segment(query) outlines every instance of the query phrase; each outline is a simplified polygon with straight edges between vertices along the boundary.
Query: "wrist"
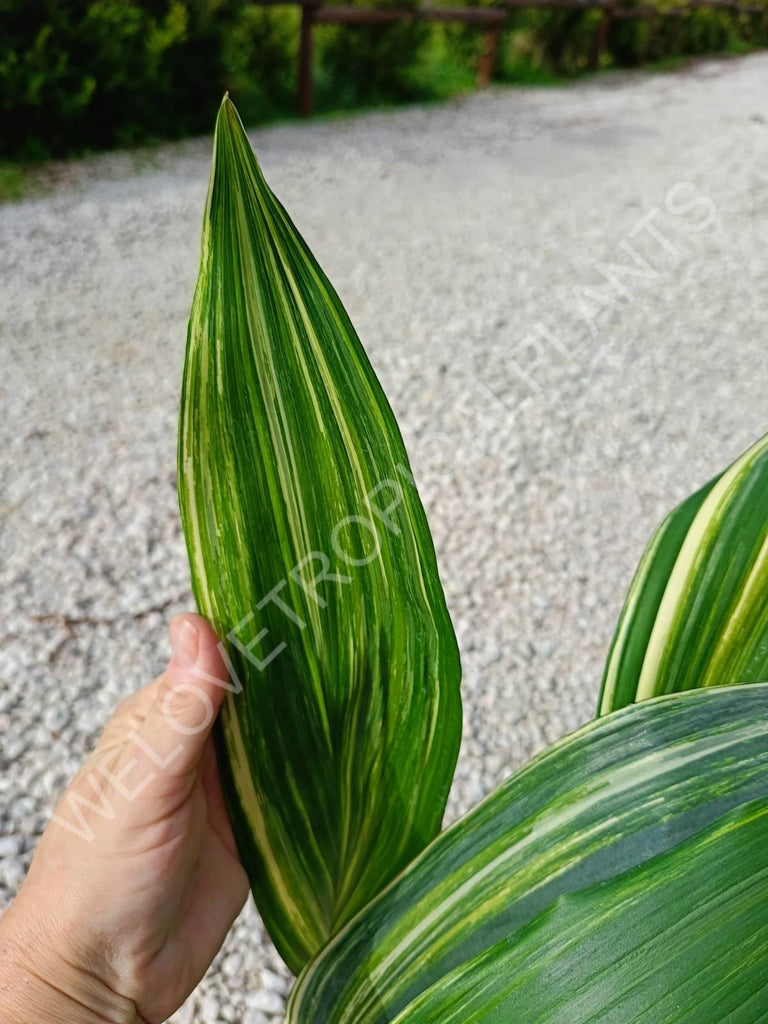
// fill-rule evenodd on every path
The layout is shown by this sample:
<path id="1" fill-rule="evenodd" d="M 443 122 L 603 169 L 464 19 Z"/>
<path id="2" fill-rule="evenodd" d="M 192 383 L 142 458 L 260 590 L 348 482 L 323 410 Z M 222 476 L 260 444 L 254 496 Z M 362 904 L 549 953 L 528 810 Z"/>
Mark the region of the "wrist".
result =
<path id="1" fill-rule="evenodd" d="M 146 1024 L 138 1014 L 133 1002 L 108 988 L 94 973 L 79 965 L 61 944 L 50 940 L 18 921 L 13 906 L 4 915 L 0 923 L 0 1019 L 8 1024 L 91 1024 Z"/>

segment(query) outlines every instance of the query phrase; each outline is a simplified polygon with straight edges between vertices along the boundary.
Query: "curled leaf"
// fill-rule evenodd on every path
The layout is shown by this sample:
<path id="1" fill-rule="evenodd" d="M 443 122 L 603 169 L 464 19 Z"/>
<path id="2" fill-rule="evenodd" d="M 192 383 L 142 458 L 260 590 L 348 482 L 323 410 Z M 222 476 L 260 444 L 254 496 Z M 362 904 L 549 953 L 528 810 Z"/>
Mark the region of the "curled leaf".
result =
<path id="1" fill-rule="evenodd" d="M 606 666 L 599 708 L 601 715 L 648 697 L 702 687 L 768 680 L 768 434 L 716 478 L 673 510 L 653 535 L 642 558 L 623 608 Z"/>

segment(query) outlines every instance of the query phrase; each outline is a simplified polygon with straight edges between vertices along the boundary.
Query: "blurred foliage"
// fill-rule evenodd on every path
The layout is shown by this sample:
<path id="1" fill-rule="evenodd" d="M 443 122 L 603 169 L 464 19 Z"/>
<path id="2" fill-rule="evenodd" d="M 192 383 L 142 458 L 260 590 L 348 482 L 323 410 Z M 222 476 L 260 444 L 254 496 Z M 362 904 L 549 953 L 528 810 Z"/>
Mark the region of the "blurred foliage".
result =
<path id="1" fill-rule="evenodd" d="M 219 85 L 228 89 L 237 103 L 240 113 L 247 123 L 263 122 L 294 111 L 297 91 L 299 34 L 301 15 L 298 7 L 261 7 L 251 4 L 243 4 L 231 29 L 222 36 L 222 66 L 225 76 Z M 220 100 L 220 90 L 211 90 L 217 107 Z M 202 129 L 210 132 L 212 123 L 210 119 Z"/>
<path id="2" fill-rule="evenodd" d="M 0 99 L 3 122 L 0 152 L 27 159 L 209 132 L 224 90 L 229 87 L 249 121 L 263 120 L 288 110 L 296 89 L 297 9 L 256 7 L 243 0 L 39 0 L 0 0 Z"/>
<path id="3" fill-rule="evenodd" d="M 668 58 L 676 56 L 690 56 L 721 51 L 739 50 L 740 33 L 738 20 L 731 11 L 701 9 L 694 13 L 685 12 L 673 17 L 658 18 L 651 20 L 614 21 L 609 29 L 608 48 L 615 62 L 624 66 L 633 66 L 645 62 L 662 62 Z M 763 42 L 766 33 L 763 28 Z"/>
<path id="4" fill-rule="evenodd" d="M 17 200 L 23 198 L 27 190 L 26 185 L 25 174 L 22 168 L 15 164 L 3 161 L 0 165 L 0 202 L 5 202 Z"/>
<path id="5" fill-rule="evenodd" d="M 412 71 L 429 38 L 430 28 L 423 23 L 402 21 L 382 25 L 349 27 L 328 25 L 315 30 L 317 57 L 315 69 L 318 106 L 342 109 L 365 105 L 413 100 L 428 97 L 429 83 L 419 81 Z M 354 0 L 355 7 L 396 8 L 412 8 L 418 6 L 418 0 Z"/>
<path id="6" fill-rule="evenodd" d="M 261 7 L 243 0 L 0 0 L 0 101 L 3 121 L 0 155 L 24 160 L 209 132 L 223 91 L 230 90 L 247 122 L 256 123 L 295 113 L 300 10 L 290 6 Z M 318 111 L 332 111 L 359 106 L 443 97 L 472 86 L 484 30 L 471 26 L 402 22 L 377 26 L 318 26 L 315 30 L 315 86 Z M 690 55 L 762 45 L 768 41 L 767 15 L 703 9 L 662 18 L 615 21 L 610 25 L 602 65 L 626 66 Z M 520 10 L 511 16 L 501 34 L 495 75 L 498 80 L 543 83 L 588 69 L 600 14 L 596 11 Z M 357 5 L 413 6 L 418 0 L 350 0 Z M 679 6 L 683 0 L 656 0 L 659 7 Z M 455 0 L 464 3 L 492 5 L 493 0 Z"/>

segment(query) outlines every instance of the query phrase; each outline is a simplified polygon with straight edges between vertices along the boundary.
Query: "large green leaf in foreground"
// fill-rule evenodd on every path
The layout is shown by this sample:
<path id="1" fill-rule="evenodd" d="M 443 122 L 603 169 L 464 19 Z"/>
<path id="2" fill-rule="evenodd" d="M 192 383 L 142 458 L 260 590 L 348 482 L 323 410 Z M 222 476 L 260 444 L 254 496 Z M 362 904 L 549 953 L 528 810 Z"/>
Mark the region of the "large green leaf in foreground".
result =
<path id="1" fill-rule="evenodd" d="M 197 606 L 217 627 L 243 692 L 228 694 L 221 718 L 219 740 L 224 785 L 239 848 L 269 932 L 289 966 L 298 971 L 313 953 L 432 839 L 439 829 L 460 740 L 459 658 L 437 571 L 432 542 L 395 419 L 338 297 L 263 177 L 234 108 L 226 99 L 217 120 L 213 168 L 204 223 L 201 268 L 191 316 L 182 397 L 179 450 L 180 502 Z"/>
<path id="2" fill-rule="evenodd" d="M 673 510 L 651 538 L 637 571 L 622 612 L 606 666 L 599 708 L 601 715 L 628 704 L 661 694 L 708 686 L 768 680 L 768 434 L 721 475 Z"/>
<path id="3" fill-rule="evenodd" d="M 739 807 L 681 845 L 609 881 L 562 897 L 521 931 L 512 945 L 505 941 L 461 967 L 408 1006 L 396 1019 L 396 1024 L 512 1024 L 682 1024 L 764 1024 L 768 1017 L 768 861 L 768 798 Z"/>
<path id="4" fill-rule="evenodd" d="M 644 702 L 602 718 L 545 751 L 454 826 L 443 833 L 305 969 L 289 1006 L 289 1024 L 565 1024 L 665 1024 L 669 1022 L 754 1024 L 768 1020 L 768 684 L 695 691 Z"/>

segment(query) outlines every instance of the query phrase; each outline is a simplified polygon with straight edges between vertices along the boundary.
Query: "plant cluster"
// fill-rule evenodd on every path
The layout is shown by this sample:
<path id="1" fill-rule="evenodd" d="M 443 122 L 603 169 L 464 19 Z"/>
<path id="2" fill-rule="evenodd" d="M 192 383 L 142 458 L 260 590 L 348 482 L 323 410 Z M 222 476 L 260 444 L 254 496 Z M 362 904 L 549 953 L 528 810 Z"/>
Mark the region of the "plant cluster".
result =
<path id="1" fill-rule="evenodd" d="M 232 683 L 216 729 L 219 757 L 234 834 L 265 924 L 287 964 L 299 975 L 287 1012 L 290 1024 L 572 1024 L 763 1023 L 768 1019 L 768 507 L 768 435 L 669 514 L 650 540 L 626 600 L 609 655 L 596 720 L 536 757 L 452 827 L 439 832 L 460 740 L 459 659 L 427 524 L 397 424 L 338 296 L 265 181 L 231 101 L 225 100 L 218 118 L 198 283 L 190 320 L 179 435 L 179 494 L 196 601 L 223 637 Z"/>

